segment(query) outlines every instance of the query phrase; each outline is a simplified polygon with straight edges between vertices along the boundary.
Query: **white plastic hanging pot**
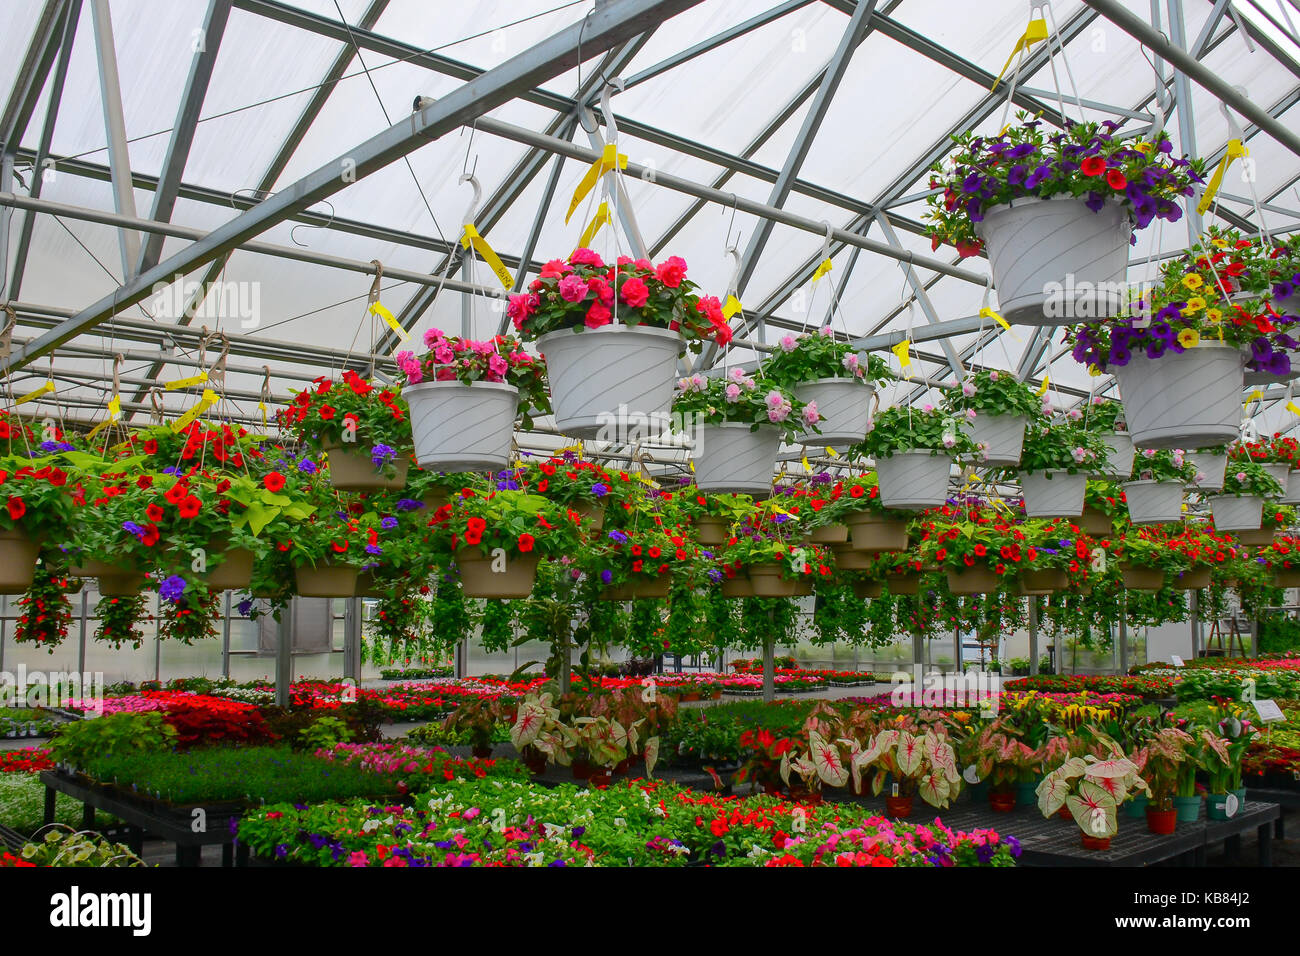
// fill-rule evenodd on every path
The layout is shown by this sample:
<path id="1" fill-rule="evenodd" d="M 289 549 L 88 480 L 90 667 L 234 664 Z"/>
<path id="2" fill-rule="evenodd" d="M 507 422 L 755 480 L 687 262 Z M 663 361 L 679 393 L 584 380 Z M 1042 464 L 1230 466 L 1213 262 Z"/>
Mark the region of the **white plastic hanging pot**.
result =
<path id="1" fill-rule="evenodd" d="M 701 493 L 729 493 L 765 496 L 771 491 L 774 474 L 774 462 L 780 446 L 781 432 L 776 426 L 761 425 L 755 430 L 749 424 L 728 422 L 701 426 L 698 431 L 694 460 L 696 485 Z"/>
<path id="2" fill-rule="evenodd" d="M 1279 483 L 1285 495 L 1289 487 L 1291 469 L 1289 463 L 1282 462 L 1280 463 L 1264 463 L 1262 466 L 1265 471 Z"/>
<path id="3" fill-rule="evenodd" d="M 1031 518 L 1080 517 L 1083 513 L 1087 476 L 1082 473 L 1072 474 L 1063 469 L 1043 472 L 1021 472 L 1019 476 L 1027 516 Z"/>
<path id="4" fill-rule="evenodd" d="M 1185 454 L 1186 460 L 1191 463 L 1199 475 L 1205 476 L 1199 481 L 1193 483 L 1202 491 L 1221 491 L 1224 485 L 1226 474 L 1227 456 L 1225 452 L 1199 451 Z"/>
<path id="5" fill-rule="evenodd" d="M 1288 505 L 1300 504 L 1300 471 L 1294 470 L 1289 470 L 1287 481 L 1284 485 L 1284 494 L 1280 501 L 1281 504 Z"/>
<path id="6" fill-rule="evenodd" d="M 1109 450 L 1101 470 L 1105 475 L 1126 478 L 1131 475 L 1135 453 L 1135 448 L 1131 437 L 1126 433 L 1112 433 L 1103 436 L 1103 441 Z"/>
<path id="7" fill-rule="evenodd" d="M 545 358 L 557 430 L 564 435 L 587 439 L 629 440 L 623 432 L 633 432 L 646 437 L 658 434 L 668 427 L 678 357 L 683 347 L 681 336 L 672 330 L 640 326 L 611 325 L 599 329 L 559 330 L 539 337 L 538 346 Z"/>
<path id="8" fill-rule="evenodd" d="M 1126 420 L 1134 445 L 1145 448 L 1199 448 L 1225 444 L 1239 436 L 1244 365 L 1241 353 L 1233 347 L 1211 341 L 1175 354 L 1168 351 L 1158 359 L 1150 359 L 1143 353 L 1134 353 L 1127 365 L 1114 369 L 1124 401 Z"/>
<path id="9" fill-rule="evenodd" d="M 928 450 L 911 450 L 895 453 L 892 457 L 879 459 L 876 463 L 881 502 L 885 508 L 904 510 L 922 510 L 943 505 L 947 498 L 952 461 L 945 455 L 932 455 Z"/>
<path id="10" fill-rule="evenodd" d="M 1093 212 L 1081 200 L 1070 197 L 1043 199 L 1030 197 L 989 209 L 975 230 L 984 241 L 998 295 L 1000 313 L 1008 322 L 1036 326 L 1052 326 L 1113 316 L 1122 306 L 1127 274 L 1131 225 L 1119 202 L 1107 202 L 1099 212 Z"/>
<path id="11" fill-rule="evenodd" d="M 870 427 L 875 389 L 871 384 L 855 378 L 823 378 L 804 383 L 793 389 L 797 398 L 805 403 L 814 403 L 821 419 L 818 423 L 819 433 L 808 430 L 796 435 L 795 442 L 802 445 L 840 447 L 852 445 L 863 442 Z"/>
<path id="12" fill-rule="evenodd" d="M 1222 532 L 1247 530 L 1252 531 L 1260 529 L 1264 502 L 1262 497 L 1251 495 L 1223 495 L 1210 497 L 1211 509 L 1216 530 Z"/>
<path id="13" fill-rule="evenodd" d="M 466 384 L 456 381 L 430 381 L 404 387 L 401 394 L 409 405 L 416 460 L 423 469 L 449 472 L 498 470 L 508 465 L 519 398 L 517 388 L 509 384 L 483 381 Z"/>
<path id="14" fill-rule="evenodd" d="M 1138 480 L 1123 483 L 1122 487 L 1126 497 L 1130 521 L 1132 525 L 1173 523 L 1181 520 L 1184 488 L 1181 482 L 1173 481 Z"/>
<path id="15" fill-rule="evenodd" d="M 987 446 L 987 455 L 981 463 L 990 466 L 1014 466 L 1020 463 L 1025 432 L 1029 418 L 1021 415 L 998 415 L 978 414 L 975 419 L 963 419 L 974 443 Z"/>

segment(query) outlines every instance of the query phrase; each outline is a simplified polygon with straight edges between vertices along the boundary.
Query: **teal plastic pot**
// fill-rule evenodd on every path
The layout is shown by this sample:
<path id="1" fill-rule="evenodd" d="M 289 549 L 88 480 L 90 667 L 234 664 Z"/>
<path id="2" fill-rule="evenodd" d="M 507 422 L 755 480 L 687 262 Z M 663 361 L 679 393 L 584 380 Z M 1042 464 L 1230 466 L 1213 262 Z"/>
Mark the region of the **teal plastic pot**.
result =
<path id="1" fill-rule="evenodd" d="M 988 799 L 989 784 L 983 781 L 975 784 L 969 784 L 966 788 L 969 792 L 972 801 L 981 804 L 987 803 Z"/>
<path id="2" fill-rule="evenodd" d="M 1137 819 L 1145 819 L 1146 809 L 1150 801 L 1149 797 L 1143 796 L 1130 798 L 1124 805 L 1124 812 L 1127 817 Z"/>
<path id="3" fill-rule="evenodd" d="M 1226 793 L 1212 793 L 1207 795 L 1206 800 L 1206 807 L 1207 819 L 1215 821 L 1221 821 L 1229 819 L 1226 807 L 1226 803 L 1229 795 Z"/>
<path id="4" fill-rule="evenodd" d="M 1201 796 L 1191 797 L 1174 797 L 1173 801 L 1177 814 L 1177 818 L 1179 822 L 1195 823 L 1199 818 L 1201 801 Z"/>
<path id="5" fill-rule="evenodd" d="M 1035 781 L 1021 782 L 1016 782 L 1016 806 L 1029 806 L 1036 805 L 1037 801 L 1037 797 L 1036 790 L 1040 781 L 1034 780 Z"/>
<path id="6" fill-rule="evenodd" d="M 1247 798 L 1247 788 L 1243 787 L 1238 789 L 1231 791 L 1238 799 L 1239 813 L 1244 810 Z"/>

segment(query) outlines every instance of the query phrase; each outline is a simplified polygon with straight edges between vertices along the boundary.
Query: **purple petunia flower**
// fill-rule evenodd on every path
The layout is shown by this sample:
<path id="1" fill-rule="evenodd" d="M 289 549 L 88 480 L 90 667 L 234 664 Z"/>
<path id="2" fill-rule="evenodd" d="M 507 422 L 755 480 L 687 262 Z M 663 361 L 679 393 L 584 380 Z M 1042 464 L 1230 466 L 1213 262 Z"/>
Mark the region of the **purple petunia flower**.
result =
<path id="1" fill-rule="evenodd" d="M 423 501 L 406 498 L 398 500 L 395 507 L 399 511 L 411 511 L 421 509 L 425 506 Z"/>
<path id="2" fill-rule="evenodd" d="M 311 460 L 307 458 L 303 458 L 298 464 L 296 469 L 305 474 L 315 474 L 318 470 L 318 466 Z"/>
<path id="3" fill-rule="evenodd" d="M 390 446 L 383 444 L 376 444 L 371 451 L 371 459 L 376 467 L 383 467 L 388 461 L 395 460 L 397 456 L 396 450 Z"/>
<path id="4" fill-rule="evenodd" d="M 591 491 L 595 497 L 600 498 L 606 496 L 609 492 L 608 486 L 602 483 L 598 482 L 593 484 Z"/>
<path id="5" fill-rule="evenodd" d="M 381 521 L 381 527 L 387 530 L 390 530 L 398 526 L 398 521 L 395 517 L 389 516 L 385 516 Z"/>
<path id="6" fill-rule="evenodd" d="M 187 583 L 183 577 L 172 575 L 165 579 L 159 587 L 159 595 L 162 599 L 178 603 L 186 590 Z"/>

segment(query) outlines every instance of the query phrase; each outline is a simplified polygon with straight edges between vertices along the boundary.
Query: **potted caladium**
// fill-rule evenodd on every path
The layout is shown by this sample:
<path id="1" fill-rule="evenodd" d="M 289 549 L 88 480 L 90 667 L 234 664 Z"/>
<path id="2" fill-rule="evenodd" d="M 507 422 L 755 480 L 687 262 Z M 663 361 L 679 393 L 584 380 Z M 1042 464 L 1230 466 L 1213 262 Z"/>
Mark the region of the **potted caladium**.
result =
<path id="1" fill-rule="evenodd" d="M 735 493 L 765 496 L 771 491 L 776 456 L 782 439 L 792 440 L 801 427 L 816 427 L 819 418 L 815 408 L 804 403 L 787 389 L 735 369 L 725 376 L 709 378 L 698 374 L 679 380 L 673 406 L 674 415 L 692 426 L 695 442 L 693 455 L 695 484 L 704 493 Z"/>
<path id="2" fill-rule="evenodd" d="M 1159 834 L 1172 834 L 1179 819 L 1176 804 L 1180 783 L 1184 776 L 1184 769 L 1193 762 L 1191 751 L 1194 745 L 1192 737 L 1183 730 L 1172 727 L 1163 727 L 1146 734 L 1139 748 L 1133 752 L 1133 761 L 1148 786 L 1151 797 L 1146 812 L 1149 831 Z"/>
<path id="3" fill-rule="evenodd" d="M 1035 750 L 1009 730 L 1004 721 L 996 720 L 984 727 L 973 746 L 975 775 L 980 783 L 987 785 L 991 809 L 995 812 L 1012 812 L 1016 805 L 1016 788 L 1018 783 L 1036 770 L 1039 760 Z"/>
<path id="4" fill-rule="evenodd" d="M 1080 423 L 1085 431 L 1100 438 L 1108 450 L 1105 459 L 1099 462 L 1095 473 L 1102 477 L 1126 477 L 1131 473 L 1135 449 L 1123 416 L 1123 403 L 1116 401 L 1095 397 L 1083 407 Z"/>
<path id="5" fill-rule="evenodd" d="M 1116 743 L 1110 742 L 1110 752 L 1100 757 L 1094 754 L 1069 758 L 1059 767 L 1047 774 L 1037 788 L 1039 808 L 1045 817 L 1050 817 L 1065 806 L 1083 833 L 1083 846 L 1088 849 L 1106 850 L 1118 829 L 1117 808 L 1134 792 L 1146 792 L 1148 788 L 1137 765 L 1126 757 Z"/>
<path id="6" fill-rule="evenodd" d="M 850 766 L 856 790 L 859 789 L 859 776 L 863 769 L 869 768 L 874 770 L 871 782 L 872 793 L 878 796 L 890 780 L 891 792 L 886 796 L 887 811 L 892 818 L 905 819 L 912 815 L 914 796 L 919 794 L 929 805 L 944 810 L 960 792 L 962 779 L 957 767 L 955 751 L 941 728 L 929 728 L 922 732 L 910 725 L 899 729 L 886 729 L 875 735 L 864 749 L 853 755 Z M 813 756 L 819 767 L 818 752 L 814 747 Z"/>
<path id="7" fill-rule="evenodd" d="M 1284 486 L 1260 464 L 1253 461 L 1242 460 L 1232 462 L 1226 474 L 1222 493 L 1209 497 L 1215 528 L 1220 531 L 1260 530 L 1266 499 L 1276 499 L 1282 497 Z"/>
<path id="8" fill-rule="evenodd" d="M 1120 122 L 1072 123 L 1067 130 L 1049 132 L 1040 121 L 1020 113 L 1018 122 L 994 137 L 970 131 L 955 138 L 957 152 L 934 166 L 930 186 L 943 192 L 929 197 L 932 242 L 954 244 L 961 255 L 973 255 L 987 248 L 1001 312 L 1010 322 L 1032 325 L 1059 325 L 1062 319 L 1112 316 L 1121 303 L 1133 229 L 1142 229 L 1158 218 L 1174 222 L 1182 216 L 1181 197 L 1193 195 L 1193 183 L 1202 182 L 1202 161 L 1172 158 L 1172 143 L 1163 131 L 1154 141 L 1134 140 L 1119 134 Z"/>
<path id="9" fill-rule="evenodd" d="M 479 342 L 446 335 L 439 329 L 430 329 L 424 334 L 425 353 L 418 357 L 410 351 L 397 352 L 395 360 L 406 381 L 401 394 L 409 406 L 416 461 L 424 468 L 445 471 L 485 471 L 503 468 L 509 461 L 516 419 L 522 414 L 524 427 L 532 427 L 532 414 L 550 412 L 543 362 L 524 351 L 521 343 L 512 336 L 499 335 Z"/>
<path id="10" fill-rule="evenodd" d="M 1018 470 L 1008 472 L 1007 477 L 1019 477 L 1026 513 L 1030 518 L 1065 517 L 1080 517 L 1083 513 L 1088 473 L 1096 469 L 1099 462 L 1104 460 L 1109 450 L 1098 433 L 1085 430 L 1076 422 L 1068 420 L 1057 424 L 1042 422 L 1032 425 L 1026 434 Z"/>
<path id="11" fill-rule="evenodd" d="M 1010 373 L 986 369 L 971 374 L 960 386 L 951 388 L 944 399 L 944 408 L 963 419 L 963 424 L 969 431 L 974 442 L 985 449 L 984 460 L 989 465 L 1012 466 L 1019 465 L 1025 431 L 1030 422 L 1042 417 L 1043 405 L 1030 388 Z"/>
<path id="12" fill-rule="evenodd" d="M 854 452 L 874 458 L 878 478 L 881 504 L 886 508 L 911 511 L 937 507 L 946 500 L 953 460 L 960 455 L 978 457 L 981 451 L 953 417 L 927 404 L 921 408 L 895 406 L 879 412 L 865 441 L 854 448 Z"/>
<path id="13" fill-rule="evenodd" d="M 1181 450 L 1143 448 L 1137 453 L 1130 480 L 1122 484 L 1131 523 L 1135 525 L 1172 523 L 1182 520 L 1183 497 L 1186 485 L 1194 480 L 1196 472 Z"/>
<path id="14" fill-rule="evenodd" d="M 67 539 L 74 512 L 74 487 L 69 487 L 69 480 L 76 482 L 76 473 L 70 471 L 60 457 L 21 458 L 11 455 L 0 459 L 0 594 L 24 594 L 31 587 L 37 560 L 43 545 L 56 545 Z"/>
<path id="15" fill-rule="evenodd" d="M 377 387 L 350 370 L 345 370 L 339 383 L 324 377 L 316 379 L 312 387 L 298 392 L 288 408 L 278 413 L 282 426 L 296 438 L 300 445 L 327 456 L 329 480 L 336 489 L 348 491 L 399 489 L 405 485 L 410 456 L 411 434 L 405 403 L 400 395 L 390 389 Z"/>
<path id="16" fill-rule="evenodd" d="M 830 325 L 815 331 L 799 335 L 787 334 L 778 340 L 777 347 L 762 364 L 762 378 L 793 391 L 796 398 L 817 411 L 818 430 L 806 428 L 794 436 L 797 443 L 807 445 L 846 446 L 862 442 L 870 425 L 876 389 L 893 378 L 884 360 L 871 353 L 864 358 L 848 342 L 834 338 Z"/>
<path id="17" fill-rule="evenodd" d="M 579 541 L 577 530 L 553 502 L 540 495 L 507 488 L 461 497 L 447 515 L 435 515 L 435 523 L 449 539 L 466 597 L 511 599 L 528 597 L 532 590 L 539 563 L 543 557 L 556 558 L 571 554 Z"/>
<path id="18" fill-rule="evenodd" d="M 700 296 L 697 284 L 686 278 L 687 264 L 675 255 L 656 265 L 647 260 L 620 257 L 615 265 L 607 265 L 592 249 L 578 248 L 567 259 L 547 262 L 526 293 L 510 297 L 508 314 L 525 341 L 536 341 L 546 360 L 557 427 L 561 433 L 580 438 L 619 437 L 609 433 L 612 425 L 629 416 L 658 430 L 667 426 L 677 359 L 686 347 L 698 352 L 702 340 L 709 337 L 724 347 L 732 336 L 717 298 Z"/>

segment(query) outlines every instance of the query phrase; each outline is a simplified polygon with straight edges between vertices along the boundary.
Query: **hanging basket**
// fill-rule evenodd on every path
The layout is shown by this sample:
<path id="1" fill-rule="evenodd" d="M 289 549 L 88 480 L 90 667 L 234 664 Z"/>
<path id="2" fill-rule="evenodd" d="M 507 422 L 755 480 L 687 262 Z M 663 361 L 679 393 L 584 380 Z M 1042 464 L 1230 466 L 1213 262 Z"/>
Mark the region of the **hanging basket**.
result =
<path id="1" fill-rule="evenodd" d="M 614 587 L 605 588 L 601 593 L 601 597 L 608 600 L 624 601 L 642 599 L 662 599 L 668 597 L 671 589 L 671 575 L 665 574 L 653 579 L 636 579 Z"/>
<path id="2" fill-rule="evenodd" d="M 906 550 L 910 546 L 907 521 L 887 518 L 868 512 L 859 512 L 848 516 L 844 519 L 850 533 L 850 545 L 854 550 L 869 554 L 889 553 Z"/>
<path id="3" fill-rule="evenodd" d="M 849 541 L 849 528 L 843 524 L 831 524 L 818 527 L 809 532 L 805 539 L 809 543 L 817 543 L 830 545 L 845 544 Z"/>
<path id="4" fill-rule="evenodd" d="M 860 580 L 853 583 L 853 591 L 856 598 L 863 599 L 872 599 L 881 597 L 884 592 L 884 585 L 881 581 L 875 580 Z"/>
<path id="5" fill-rule="evenodd" d="M 974 566 L 961 571 L 947 571 L 948 588 L 953 594 L 962 595 L 984 594 L 998 592 L 1003 586 L 1003 578 L 990 569 L 978 566 Z"/>
<path id="6" fill-rule="evenodd" d="M 1015 466 L 1020 463 L 1025 432 L 1028 422 L 1027 416 L 1019 415 L 985 415 L 965 420 L 973 442 L 987 447 L 986 455 L 981 463 L 990 466 Z"/>
<path id="7" fill-rule="evenodd" d="M 457 381 L 428 381 L 402 388 L 402 397 L 408 402 L 416 460 L 422 468 L 440 471 L 491 471 L 503 468 L 508 464 L 519 401 L 518 388 L 505 383 L 480 381 L 467 384 Z"/>
<path id="8" fill-rule="evenodd" d="M 1150 359 L 1143 353 L 1135 353 L 1127 364 L 1114 370 L 1124 399 L 1126 419 L 1134 445 L 1145 448 L 1201 448 L 1226 444 L 1238 436 L 1241 414 L 1242 356 L 1235 348 L 1211 341 L 1179 353 L 1166 353 L 1158 359 Z"/>
<path id="9" fill-rule="evenodd" d="M 393 477 L 387 477 L 384 470 L 374 464 L 367 449 L 330 446 L 325 448 L 329 461 L 327 472 L 332 486 L 339 491 L 365 492 L 383 490 L 399 490 L 405 487 L 409 465 L 409 458 L 400 451 L 396 461 L 392 462 L 395 473 Z"/>
<path id="10" fill-rule="evenodd" d="M 874 560 L 872 555 L 856 550 L 846 545 L 832 546 L 831 550 L 833 554 L 836 568 L 842 571 L 860 571 L 870 570 L 874 565 Z"/>
<path id="11" fill-rule="evenodd" d="M 212 591 L 241 590 L 248 588 L 251 581 L 255 557 L 252 551 L 242 548 L 234 548 L 224 552 L 224 560 L 218 565 L 211 565 L 209 570 L 201 577 Z M 221 552 L 217 542 L 211 542 L 207 548 L 209 555 Z"/>
<path id="12" fill-rule="evenodd" d="M 910 450 L 900 452 L 876 462 L 881 502 L 884 508 L 917 511 L 941 506 L 946 502 L 952 462 L 945 454 L 932 455 L 928 450 Z"/>
<path id="13" fill-rule="evenodd" d="M 774 462 L 780 446 L 781 432 L 776 426 L 761 425 L 754 430 L 750 424 L 729 422 L 699 427 L 694 456 L 696 486 L 703 493 L 729 493 L 765 496 L 771 491 L 774 474 Z"/>
<path id="14" fill-rule="evenodd" d="M 1281 588 L 1295 588 L 1300 587 L 1300 568 L 1289 569 L 1279 568 L 1273 572 L 1273 586 Z"/>
<path id="15" fill-rule="evenodd" d="M 1130 521 L 1132 525 L 1173 523 L 1181 520 L 1184 488 L 1181 482 L 1173 481 L 1138 480 L 1123 483 L 1122 487 L 1126 496 Z"/>
<path id="16" fill-rule="evenodd" d="M 715 546 L 725 544 L 729 537 L 730 523 L 720 518 L 708 517 L 696 517 L 693 522 L 698 542 L 702 545 L 708 545 Z"/>
<path id="17" fill-rule="evenodd" d="M 1128 589 L 1135 590 L 1159 590 L 1164 586 L 1165 580 L 1164 572 L 1159 569 L 1143 568 L 1125 564 L 1120 567 L 1123 586 Z"/>
<path id="18" fill-rule="evenodd" d="M 723 578 L 720 587 L 721 596 L 725 598 L 751 598 L 757 596 L 751 580 L 746 576 L 738 574 L 735 578 Z"/>
<path id="19" fill-rule="evenodd" d="M 1068 578 L 1064 570 L 1058 569 L 1025 570 L 1021 575 L 1021 592 L 1028 595 L 1046 595 L 1067 589 L 1069 585 Z"/>
<path id="20" fill-rule="evenodd" d="M 135 596 L 143 589 L 146 579 L 145 574 L 130 568 L 114 565 L 94 559 L 90 559 L 69 567 L 69 574 L 78 577 L 97 577 L 97 588 L 102 597 L 124 597 Z"/>
<path id="21" fill-rule="evenodd" d="M 976 227 L 978 236 L 984 240 L 998 296 L 1000 314 L 1010 323 L 1035 326 L 1053 326 L 1113 316 L 1124 305 L 1131 225 L 1119 202 L 1107 202 L 1099 212 L 1091 211 L 1082 200 L 1071 197 L 1044 199 L 1029 197 L 989 209 Z"/>
<path id="22" fill-rule="evenodd" d="M 377 578 L 373 571 L 361 571 L 357 576 L 354 596 L 357 597 L 378 599 L 387 597 L 388 590 L 385 584 Z"/>
<path id="23" fill-rule="evenodd" d="M 537 344 L 545 359 L 557 429 L 562 434 L 584 439 L 629 440 L 627 433 L 635 431 L 640 438 L 653 437 L 668 428 L 678 358 L 683 348 L 681 336 L 675 331 L 645 326 L 610 325 L 597 329 L 565 329 L 541 335 Z"/>
<path id="24" fill-rule="evenodd" d="M 889 575 L 883 579 L 883 589 L 892 595 L 914 595 L 919 593 L 921 578 L 920 573 L 909 573 L 905 574 Z"/>
<path id="25" fill-rule="evenodd" d="M 580 501 L 570 506 L 572 510 L 581 515 L 583 527 L 590 531 L 598 532 L 603 529 L 606 510 L 604 504 L 587 501 Z"/>
<path id="26" fill-rule="evenodd" d="M 1252 495 L 1222 495 L 1210 497 L 1210 503 L 1215 529 L 1220 532 L 1249 531 L 1259 530 L 1261 526 L 1264 498 Z"/>
<path id="27" fill-rule="evenodd" d="M 1198 590 L 1209 587 L 1212 583 L 1211 572 L 1209 568 L 1197 568 L 1186 571 L 1172 578 L 1170 582 L 1174 588 L 1182 590 Z"/>
<path id="28" fill-rule="evenodd" d="M 456 553 L 456 563 L 459 570 L 464 596 L 471 598 L 519 599 L 529 597 L 532 591 L 540 558 L 536 553 L 508 555 L 498 566 L 502 570 L 494 570 L 495 559 L 471 548 L 461 548 Z"/>
<path id="29" fill-rule="evenodd" d="M 804 383 L 793 389 L 797 398 L 806 403 L 814 403 L 821 419 L 817 425 L 819 432 L 809 430 L 799 433 L 795 439 L 795 443 L 808 446 L 840 447 L 858 444 L 864 440 L 870 427 L 875 389 L 871 384 L 855 378 L 823 378 Z"/>
<path id="30" fill-rule="evenodd" d="M 783 576 L 783 565 L 776 563 L 750 565 L 747 571 L 755 596 L 767 598 L 782 598 L 796 596 L 800 590 L 800 581 Z"/>
<path id="31" fill-rule="evenodd" d="M 1113 534 L 1113 523 L 1111 517 L 1099 510 L 1085 505 L 1079 524 L 1080 529 L 1090 536 L 1108 536 Z"/>
<path id="32" fill-rule="evenodd" d="M 1019 476 L 1022 490 L 1026 514 L 1030 518 L 1079 517 L 1083 514 L 1087 477 L 1084 473 L 1071 474 L 1064 469 L 1041 472 L 1021 472 Z"/>
<path id="33" fill-rule="evenodd" d="M 1113 433 L 1103 436 L 1103 441 L 1108 449 L 1107 457 L 1100 470 L 1104 476 L 1126 478 L 1131 474 L 1135 455 L 1135 447 L 1131 438 L 1127 433 Z"/>
<path id="34" fill-rule="evenodd" d="M 39 555 L 40 545 L 29 537 L 24 531 L 17 529 L 0 531 L 0 594 L 12 595 L 25 594 L 33 583 L 36 562 Z"/>
<path id="35" fill-rule="evenodd" d="M 1233 536 L 1239 545 L 1257 547 L 1271 546 L 1275 538 L 1275 532 L 1273 528 L 1264 528 L 1261 523 L 1261 528 L 1257 530 L 1246 530 L 1234 533 Z"/>
<path id="36" fill-rule="evenodd" d="M 357 568 L 346 565 L 333 565 L 324 563 L 314 567 L 305 565 L 295 568 L 295 582 L 297 594 L 302 597 L 324 598 L 351 597 L 356 594 L 358 574 Z"/>
<path id="37" fill-rule="evenodd" d="M 1284 494 L 1279 500 L 1278 504 L 1289 505 L 1295 505 L 1300 504 L 1300 471 L 1294 470 L 1289 470 L 1286 482 L 1283 483 Z"/>
<path id="38" fill-rule="evenodd" d="M 1224 486 L 1226 474 L 1227 456 L 1225 452 L 1204 451 L 1188 452 L 1185 457 L 1196 470 L 1197 474 L 1205 476 L 1199 481 L 1194 482 L 1195 486 L 1202 491 L 1208 492 L 1221 491 Z"/>

